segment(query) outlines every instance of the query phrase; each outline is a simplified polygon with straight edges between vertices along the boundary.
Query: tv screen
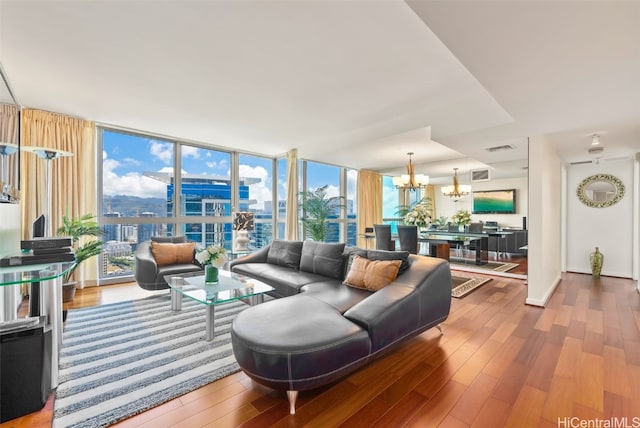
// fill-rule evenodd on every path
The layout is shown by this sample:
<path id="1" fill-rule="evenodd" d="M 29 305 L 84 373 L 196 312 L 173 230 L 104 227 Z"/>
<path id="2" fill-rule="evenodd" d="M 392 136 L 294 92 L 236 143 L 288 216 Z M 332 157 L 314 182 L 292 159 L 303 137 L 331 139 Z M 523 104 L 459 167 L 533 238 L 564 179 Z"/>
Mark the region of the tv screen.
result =
<path id="1" fill-rule="evenodd" d="M 472 214 L 516 214 L 516 189 L 508 189 L 506 190 L 498 190 L 476 191 L 473 192 L 473 205 Z"/>

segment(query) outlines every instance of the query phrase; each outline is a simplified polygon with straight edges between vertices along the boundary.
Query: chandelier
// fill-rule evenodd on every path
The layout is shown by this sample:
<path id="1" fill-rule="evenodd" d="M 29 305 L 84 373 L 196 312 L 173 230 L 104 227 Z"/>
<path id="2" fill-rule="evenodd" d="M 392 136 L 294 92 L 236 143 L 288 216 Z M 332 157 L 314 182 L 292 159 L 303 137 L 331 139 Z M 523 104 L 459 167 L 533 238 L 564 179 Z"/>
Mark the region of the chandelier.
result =
<path id="1" fill-rule="evenodd" d="M 423 174 L 415 174 L 415 165 L 411 162 L 411 157 L 414 153 L 412 152 L 406 153 L 409 157 L 409 161 L 407 165 L 407 174 L 403 174 L 399 176 L 391 178 L 396 189 L 411 190 L 415 190 L 426 187 L 429 181 L 429 177 Z"/>
<path id="2" fill-rule="evenodd" d="M 457 172 L 458 168 L 454 168 L 453 185 L 445 186 L 441 188 L 443 194 L 452 198 L 454 202 L 460 199 L 461 197 L 469 194 L 471 190 L 471 185 L 460 185 L 458 179 Z"/>

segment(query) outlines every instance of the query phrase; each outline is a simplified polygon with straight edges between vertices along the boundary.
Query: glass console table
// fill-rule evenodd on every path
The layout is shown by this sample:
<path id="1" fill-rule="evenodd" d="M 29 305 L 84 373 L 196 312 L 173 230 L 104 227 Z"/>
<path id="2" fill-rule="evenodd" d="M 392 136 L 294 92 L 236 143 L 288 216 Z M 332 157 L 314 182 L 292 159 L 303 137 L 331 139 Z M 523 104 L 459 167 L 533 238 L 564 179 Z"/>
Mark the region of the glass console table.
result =
<path id="1" fill-rule="evenodd" d="M 62 278 L 75 264 L 75 262 L 58 262 L 44 264 L 15 266 L 9 267 L 0 267 L 0 285 L 3 305 L 0 309 L 0 321 L 11 321 L 17 319 L 19 290 L 21 284 L 29 284 L 40 283 L 39 290 L 39 315 L 44 316 L 46 327 L 51 329 L 51 389 L 56 388 L 58 384 L 58 362 L 59 350 L 62 343 Z"/>

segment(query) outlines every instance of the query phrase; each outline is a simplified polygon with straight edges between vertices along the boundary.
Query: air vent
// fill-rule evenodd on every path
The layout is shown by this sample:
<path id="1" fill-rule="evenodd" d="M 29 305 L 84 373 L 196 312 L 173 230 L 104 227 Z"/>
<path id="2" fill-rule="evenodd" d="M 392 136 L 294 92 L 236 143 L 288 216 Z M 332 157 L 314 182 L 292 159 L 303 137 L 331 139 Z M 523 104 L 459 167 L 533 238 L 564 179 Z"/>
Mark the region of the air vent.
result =
<path id="1" fill-rule="evenodd" d="M 593 162 L 589 160 L 587 161 L 583 161 L 571 162 L 570 165 L 574 165 L 589 164 Z"/>
<path id="2" fill-rule="evenodd" d="M 513 150 L 515 147 L 512 145 L 507 145 L 496 146 L 484 149 L 487 150 L 489 152 L 494 152 L 508 150 Z"/>
<path id="3" fill-rule="evenodd" d="M 490 173 L 489 169 L 480 169 L 476 170 L 471 170 L 471 174 L 470 178 L 472 182 L 487 181 L 491 180 L 490 179 Z"/>
<path id="4" fill-rule="evenodd" d="M 598 154 L 603 152 L 604 150 L 604 148 L 602 147 L 592 147 L 588 149 L 588 152 L 591 154 Z"/>

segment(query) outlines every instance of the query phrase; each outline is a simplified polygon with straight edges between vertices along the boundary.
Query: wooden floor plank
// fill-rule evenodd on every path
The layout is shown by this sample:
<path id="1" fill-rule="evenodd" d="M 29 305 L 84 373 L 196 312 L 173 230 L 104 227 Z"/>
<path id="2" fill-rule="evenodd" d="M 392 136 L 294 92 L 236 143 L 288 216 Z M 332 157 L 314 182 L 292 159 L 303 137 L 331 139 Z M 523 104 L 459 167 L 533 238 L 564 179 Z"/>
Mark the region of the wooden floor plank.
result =
<path id="1" fill-rule="evenodd" d="M 241 371 L 120 423 L 118 427 L 248 427 L 252 428 L 318 426 L 364 427 L 419 426 L 468 427 L 472 426 L 557 427 L 559 418 L 576 416 L 582 420 L 639 416 L 640 402 L 640 297 L 632 281 L 619 278 L 603 277 L 597 281 L 589 275 L 565 273 L 546 309 L 525 306 L 526 286 L 521 280 L 498 278 L 462 299 L 454 299 L 449 319 L 443 324 L 444 336 L 432 328 L 344 379 L 326 387 L 300 393 L 296 415 L 290 415 L 285 393 L 256 384 Z M 149 296 L 148 292 L 131 283 L 80 290 L 69 308 L 84 307 Z M 51 426 L 54 399 L 52 394 L 43 410 L 0 424 L 0 428 L 42 428 Z"/>

